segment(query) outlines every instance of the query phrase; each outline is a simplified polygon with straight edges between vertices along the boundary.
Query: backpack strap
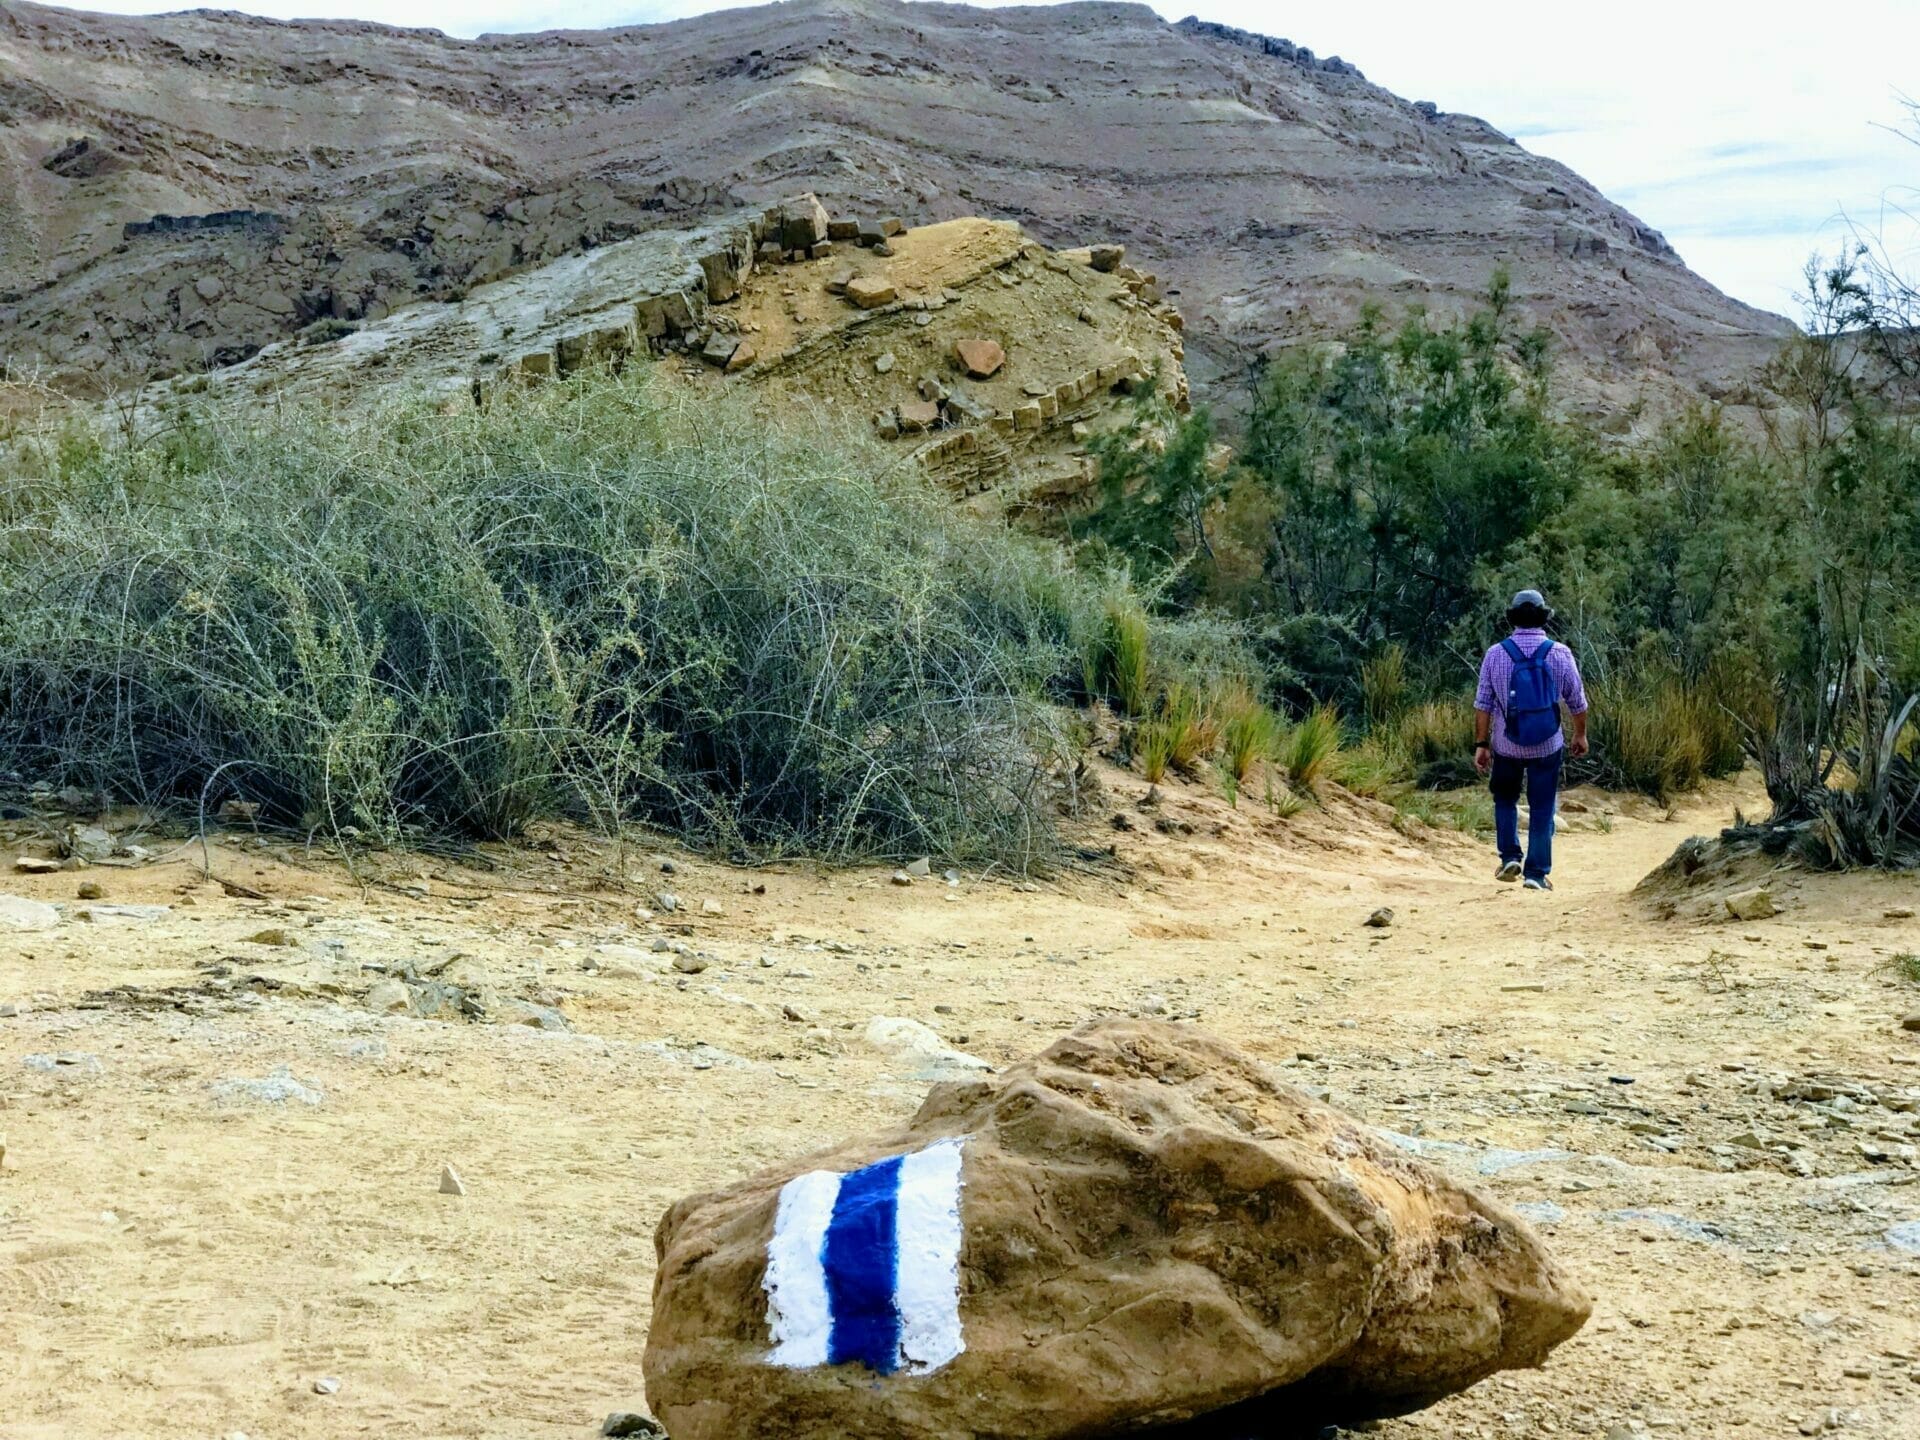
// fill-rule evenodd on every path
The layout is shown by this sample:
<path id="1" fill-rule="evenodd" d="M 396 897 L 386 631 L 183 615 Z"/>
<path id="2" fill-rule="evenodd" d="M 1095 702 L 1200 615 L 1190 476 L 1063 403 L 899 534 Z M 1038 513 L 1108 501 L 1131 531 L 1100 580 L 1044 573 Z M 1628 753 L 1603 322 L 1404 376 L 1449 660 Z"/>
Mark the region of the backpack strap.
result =
<path id="1" fill-rule="evenodd" d="M 1506 652 L 1514 664 L 1518 665 L 1527 663 L 1529 658 L 1511 637 L 1501 640 L 1500 645 Z"/>

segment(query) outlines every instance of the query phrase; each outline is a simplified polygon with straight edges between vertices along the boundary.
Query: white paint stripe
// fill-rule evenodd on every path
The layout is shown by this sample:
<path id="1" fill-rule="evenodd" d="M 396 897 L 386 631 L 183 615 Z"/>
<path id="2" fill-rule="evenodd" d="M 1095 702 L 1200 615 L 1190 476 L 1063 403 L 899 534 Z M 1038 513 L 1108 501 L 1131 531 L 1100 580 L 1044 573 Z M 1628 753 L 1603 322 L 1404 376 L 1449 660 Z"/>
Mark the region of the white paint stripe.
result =
<path id="1" fill-rule="evenodd" d="M 787 1183 L 780 1192 L 764 1284 L 768 1299 L 768 1322 L 774 1345 L 768 1363 L 795 1368 L 825 1365 L 828 1361 L 832 1319 L 822 1260 L 823 1245 L 841 1183 L 840 1175 L 822 1171 L 806 1173 Z"/>
<path id="2" fill-rule="evenodd" d="M 958 1266 L 961 1240 L 960 1191 L 962 1180 L 962 1148 L 958 1140 L 942 1142 L 904 1158 L 901 1172 L 897 1216 L 898 1260 L 895 1293 L 901 1324 L 900 1350 L 903 1368 L 911 1373 L 938 1369 L 964 1351 L 958 1299 Z"/>

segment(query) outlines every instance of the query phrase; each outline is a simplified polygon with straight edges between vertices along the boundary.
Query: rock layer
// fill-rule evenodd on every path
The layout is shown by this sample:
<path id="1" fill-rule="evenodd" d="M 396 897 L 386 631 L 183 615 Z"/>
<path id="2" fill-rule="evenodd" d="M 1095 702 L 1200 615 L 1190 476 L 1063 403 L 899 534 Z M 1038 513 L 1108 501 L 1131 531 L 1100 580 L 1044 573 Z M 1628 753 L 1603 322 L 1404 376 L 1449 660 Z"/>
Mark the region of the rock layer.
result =
<path id="1" fill-rule="evenodd" d="M 213 11 L 134 19 L 7 3 L 0 11 L 0 354 L 17 373 L 45 370 L 79 382 L 221 366 L 317 321 L 364 321 L 667 224 L 682 225 L 813 189 L 833 216 L 863 217 L 843 239 L 882 244 L 896 216 L 915 226 L 977 213 L 1017 219 L 1043 244 L 1124 241 L 1135 264 L 1158 271 L 1191 323 L 1196 383 L 1232 381 L 1249 356 L 1345 325 L 1367 299 L 1457 311 L 1473 303 L 1497 263 L 1510 267 L 1520 314 L 1560 334 L 1563 392 L 1584 407 L 1617 413 L 1642 400 L 1647 418 L 1701 393 L 1737 399 L 1785 323 L 1733 302 L 1691 273 L 1653 229 L 1559 165 L 1532 155 L 1482 121 L 1401 99 L 1299 46 L 1203 24 L 1168 25 L 1144 6 L 1098 3 L 990 10 L 889 0 L 798 0 L 658 26 L 464 39 L 349 22 L 278 22 Z M 800 216 L 792 239 L 820 232 Z"/>
<path id="2" fill-rule="evenodd" d="M 938 1084 L 908 1127 L 674 1205 L 659 1227 L 653 1325 L 644 1362 L 651 1406 L 677 1440 L 1015 1436 L 1064 1440 L 1184 1421 L 1237 1405 L 1237 1417 L 1324 1415 L 1348 1420 L 1415 1409 L 1503 1368 L 1536 1365 L 1585 1321 L 1590 1304 L 1519 1218 L 1392 1148 L 1359 1123 L 1274 1081 L 1254 1059 L 1191 1028 L 1153 1022 L 1113 1021 L 1090 1025 L 998 1077 Z M 956 1142 L 962 1151 L 957 1303 L 964 1344 L 943 1364 L 882 1374 L 861 1363 L 774 1363 L 805 1349 L 788 1330 L 775 1357 L 767 1289 L 769 1248 L 782 1206 L 895 1156 L 936 1153 Z M 819 1247 L 823 1266 L 839 1253 L 831 1240 Z M 904 1219 L 897 1246 L 912 1250 Z"/>

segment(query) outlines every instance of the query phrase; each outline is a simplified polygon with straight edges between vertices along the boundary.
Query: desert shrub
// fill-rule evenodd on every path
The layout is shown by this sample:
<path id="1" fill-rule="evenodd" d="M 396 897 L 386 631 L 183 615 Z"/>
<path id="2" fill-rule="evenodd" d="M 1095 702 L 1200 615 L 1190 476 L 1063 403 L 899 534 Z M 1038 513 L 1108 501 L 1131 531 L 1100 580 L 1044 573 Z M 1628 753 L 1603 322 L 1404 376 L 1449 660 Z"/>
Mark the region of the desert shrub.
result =
<path id="1" fill-rule="evenodd" d="M 1353 793 L 1371 798 L 1385 798 L 1410 781 L 1411 775 L 1403 757 L 1389 744 L 1370 736 L 1355 747 L 1339 749 L 1328 766 L 1327 773 L 1338 784 Z"/>
<path id="2" fill-rule="evenodd" d="M 1138 745 L 1144 777 L 1156 784 L 1171 769 L 1190 775 L 1218 740 L 1217 722 L 1195 688 L 1179 682 L 1167 690 L 1154 715 L 1140 725 Z"/>
<path id="3" fill-rule="evenodd" d="M 1590 721 L 1594 752 L 1591 761 L 1575 770 L 1577 778 L 1594 778 L 1613 788 L 1636 791 L 1664 801 L 1739 769 L 1745 758 L 1741 727 L 1708 684 L 1683 681 L 1675 676 L 1631 676 L 1594 694 Z"/>
<path id="4" fill-rule="evenodd" d="M 571 814 L 609 827 L 641 818 L 727 851 L 796 848 L 827 855 L 936 853 L 1033 865 L 1050 853 L 1051 695 L 1067 690 L 1069 647 L 1093 602 L 1054 549 L 966 519 L 860 439 L 774 430 L 737 409 L 676 409 L 637 380 L 594 379 L 506 397 L 483 411 L 446 414 L 420 403 L 229 420 L 183 415 L 168 446 L 42 446 L 0 499 L 0 736 L 12 767 L 163 806 L 242 791 L 282 823 L 390 838 L 426 831 L 508 836 L 536 815 Z"/>
<path id="5" fill-rule="evenodd" d="M 1341 741 L 1341 724 L 1338 714 L 1332 707 L 1321 705 L 1286 728 L 1276 747 L 1276 761 L 1291 786 L 1297 791 L 1310 792 L 1316 789 L 1339 753 Z"/>
<path id="6" fill-rule="evenodd" d="M 1360 667 L 1359 686 L 1363 712 L 1370 726 L 1384 726 L 1397 717 L 1408 702 L 1409 683 L 1407 671 L 1407 653 L 1404 646 L 1394 643 L 1384 647 Z"/>
<path id="7" fill-rule="evenodd" d="M 1152 647 L 1151 624 L 1144 610 L 1136 603 L 1112 601 L 1106 605 L 1083 653 L 1083 669 L 1088 693 L 1111 698 L 1125 715 L 1145 716 L 1152 702 L 1151 655 Z"/>
<path id="8" fill-rule="evenodd" d="M 1215 708 L 1220 735 L 1221 763 L 1237 790 L 1248 780 L 1257 764 L 1271 752 L 1278 732 L 1277 720 L 1272 711 L 1258 700 L 1243 686 L 1229 690 L 1216 701 Z"/>
<path id="9" fill-rule="evenodd" d="M 1265 802 L 1276 818 L 1283 820 L 1289 819 L 1300 813 L 1307 805 L 1305 797 L 1285 783 L 1276 784 L 1270 774 L 1265 795 Z"/>

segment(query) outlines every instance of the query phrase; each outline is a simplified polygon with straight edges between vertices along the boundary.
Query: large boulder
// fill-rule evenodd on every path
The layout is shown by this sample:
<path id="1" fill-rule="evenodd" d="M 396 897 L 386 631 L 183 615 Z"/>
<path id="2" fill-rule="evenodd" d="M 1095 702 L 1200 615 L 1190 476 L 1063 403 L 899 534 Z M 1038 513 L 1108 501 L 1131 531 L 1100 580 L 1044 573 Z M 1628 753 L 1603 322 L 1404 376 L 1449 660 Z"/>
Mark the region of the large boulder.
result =
<path id="1" fill-rule="evenodd" d="M 785 251 L 811 251 L 812 247 L 828 239 L 830 231 L 830 219 L 824 207 L 814 195 L 808 194 L 784 201 L 779 208 L 780 244 Z"/>
<path id="2" fill-rule="evenodd" d="M 1390 1146 L 1364 1125 L 1280 1083 L 1251 1057 L 1189 1026 L 1111 1020 L 1088 1026 L 998 1076 L 937 1084 L 910 1125 L 673 1205 L 658 1229 L 653 1320 L 644 1362 L 650 1404 L 676 1440 L 956 1440 L 989 1434 L 1065 1440 L 1175 1423 L 1236 1405 L 1235 1424 L 1310 1415 L 1349 1420 L 1416 1409 L 1503 1368 L 1537 1365 L 1584 1322 L 1591 1305 L 1521 1219 Z"/>

